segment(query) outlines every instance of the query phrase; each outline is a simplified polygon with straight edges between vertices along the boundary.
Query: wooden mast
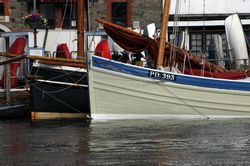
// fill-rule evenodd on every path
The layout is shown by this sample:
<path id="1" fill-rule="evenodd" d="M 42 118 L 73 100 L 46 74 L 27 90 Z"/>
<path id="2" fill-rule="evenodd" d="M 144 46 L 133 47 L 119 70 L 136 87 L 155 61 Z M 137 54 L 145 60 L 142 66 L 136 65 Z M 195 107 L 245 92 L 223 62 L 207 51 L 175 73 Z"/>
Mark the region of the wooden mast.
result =
<path id="1" fill-rule="evenodd" d="M 83 57 L 84 57 L 84 0 L 77 0 L 77 48 L 78 56 Z"/>
<path id="2" fill-rule="evenodd" d="M 166 39 L 167 29 L 168 23 L 168 19 L 170 7 L 170 0 L 165 0 L 164 3 L 164 9 L 162 19 L 161 31 L 160 36 L 159 48 L 158 52 L 157 63 L 156 67 L 158 68 L 162 66 L 163 66 L 164 51 L 165 47 Z"/>

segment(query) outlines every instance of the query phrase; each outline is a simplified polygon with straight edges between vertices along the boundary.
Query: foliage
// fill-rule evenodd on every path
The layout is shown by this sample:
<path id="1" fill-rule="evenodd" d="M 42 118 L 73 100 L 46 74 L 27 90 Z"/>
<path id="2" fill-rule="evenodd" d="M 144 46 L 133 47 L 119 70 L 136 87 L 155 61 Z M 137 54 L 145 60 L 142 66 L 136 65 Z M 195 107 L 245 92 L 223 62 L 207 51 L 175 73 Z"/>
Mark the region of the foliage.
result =
<path id="1" fill-rule="evenodd" d="M 29 26 L 31 27 L 29 28 L 46 28 L 48 24 L 48 20 L 40 15 L 39 13 L 32 13 L 34 14 L 30 14 L 23 17 L 24 21 L 25 24 Z"/>

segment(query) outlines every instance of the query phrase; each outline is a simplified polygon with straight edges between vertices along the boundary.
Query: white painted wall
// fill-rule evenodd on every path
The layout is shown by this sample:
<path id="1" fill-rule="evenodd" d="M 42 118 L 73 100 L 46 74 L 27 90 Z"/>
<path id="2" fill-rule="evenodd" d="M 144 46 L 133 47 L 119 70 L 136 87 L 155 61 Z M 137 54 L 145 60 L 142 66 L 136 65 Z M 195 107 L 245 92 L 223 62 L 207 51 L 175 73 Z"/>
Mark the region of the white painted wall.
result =
<path id="1" fill-rule="evenodd" d="M 250 13 L 250 0 L 178 0 L 181 2 L 179 7 L 180 11 L 179 14 L 205 14 L 203 13 L 210 14 L 221 14 L 240 13 Z M 176 5 L 176 0 L 171 0 L 170 14 L 174 14 L 175 13 Z M 164 2 L 164 0 L 163 0 L 163 4 Z"/>
<path id="2" fill-rule="evenodd" d="M 51 54 L 55 51 L 58 44 L 67 43 L 68 46 L 70 51 L 76 51 L 77 49 L 77 35 L 76 30 L 49 30 L 47 41 L 45 49 L 46 51 L 50 51 L 51 53 Z M 45 30 L 37 30 L 39 31 L 37 34 L 37 46 L 39 47 L 43 47 L 43 43 L 45 34 Z M 28 45 L 29 47 L 33 47 L 34 45 L 34 36 L 32 32 L 29 32 L 28 35 Z"/>
<path id="3" fill-rule="evenodd" d="M 0 38 L 0 52 L 3 52 L 7 50 L 5 49 L 6 47 L 6 43 L 4 38 Z M 1 65 L 0 68 L 0 79 L 2 79 L 3 69 L 4 69 L 4 65 Z M 0 57 L 0 62 L 4 61 L 7 59 L 4 57 Z"/>
<path id="4" fill-rule="evenodd" d="M 6 45 L 5 38 L 0 37 L 0 52 L 5 52 L 6 50 Z"/>
<path id="5" fill-rule="evenodd" d="M 68 46 L 70 52 L 75 51 L 77 51 L 77 31 L 75 30 L 49 30 L 48 34 L 46 48 L 45 46 L 45 51 L 50 51 L 52 55 L 56 50 L 58 44 L 66 43 Z M 89 36 L 87 39 L 84 44 L 88 44 L 88 45 L 85 51 L 94 51 L 96 46 L 101 40 L 102 39 L 101 36 L 94 35 L 96 36 Z M 43 43 L 45 34 L 45 30 L 37 30 L 39 31 L 37 35 L 37 46 L 41 48 L 42 46 L 43 48 Z M 34 45 L 34 35 L 32 32 L 28 32 L 28 47 L 33 47 Z"/>

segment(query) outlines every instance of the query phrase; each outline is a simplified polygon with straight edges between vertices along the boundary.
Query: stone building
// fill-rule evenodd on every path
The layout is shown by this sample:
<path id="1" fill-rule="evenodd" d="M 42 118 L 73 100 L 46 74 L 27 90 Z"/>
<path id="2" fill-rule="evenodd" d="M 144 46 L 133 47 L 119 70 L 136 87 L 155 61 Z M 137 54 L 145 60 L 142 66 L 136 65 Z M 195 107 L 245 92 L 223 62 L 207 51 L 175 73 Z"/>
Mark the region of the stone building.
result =
<path id="1" fill-rule="evenodd" d="M 187 48 L 194 53 L 201 53 L 206 54 L 211 40 L 212 35 L 217 34 L 221 35 L 223 39 L 223 49 L 227 50 L 225 30 L 224 22 L 227 16 L 234 13 L 238 13 L 242 21 L 243 26 L 249 46 L 250 38 L 250 2 L 245 0 L 202 0 L 198 1 L 194 0 L 171 0 L 171 4 L 169 22 L 169 39 L 174 40 L 174 32 L 177 28 L 178 32 L 184 32 L 188 33 Z M 126 27 L 139 28 L 143 29 L 147 24 L 154 23 L 156 24 L 157 29 L 159 29 L 161 25 L 161 19 L 163 4 L 163 0 L 84 0 L 84 12 L 85 30 L 95 32 L 100 26 L 95 20 L 97 17 Z M 38 12 L 48 19 L 50 29 L 76 29 L 76 0 L 0 0 L 0 31 L 19 31 L 28 29 L 28 27 L 24 25 L 22 17 L 34 11 L 34 6 L 36 6 L 36 12 Z"/>
<path id="2" fill-rule="evenodd" d="M 134 25 L 138 26 L 143 27 L 148 24 L 154 22 L 160 27 L 161 13 L 162 5 L 161 0 L 87 0 L 89 1 L 84 0 L 85 14 L 85 29 L 89 31 L 95 31 L 98 25 L 95 20 L 97 18 L 105 19 L 105 20 L 114 22 L 122 25 L 131 27 Z M 36 0 L 36 11 L 40 13 L 49 20 L 49 24 L 51 29 L 57 28 L 61 28 L 66 29 L 75 28 L 76 13 L 76 0 Z M 6 28 L 0 28 L 3 31 L 8 31 L 4 29 L 9 29 L 9 31 L 17 31 L 28 28 L 23 24 L 22 17 L 28 14 L 33 12 L 34 8 L 34 0 L 0 0 L 0 7 L 2 11 L 0 14 L 0 23 L 2 26 L 6 26 Z"/>

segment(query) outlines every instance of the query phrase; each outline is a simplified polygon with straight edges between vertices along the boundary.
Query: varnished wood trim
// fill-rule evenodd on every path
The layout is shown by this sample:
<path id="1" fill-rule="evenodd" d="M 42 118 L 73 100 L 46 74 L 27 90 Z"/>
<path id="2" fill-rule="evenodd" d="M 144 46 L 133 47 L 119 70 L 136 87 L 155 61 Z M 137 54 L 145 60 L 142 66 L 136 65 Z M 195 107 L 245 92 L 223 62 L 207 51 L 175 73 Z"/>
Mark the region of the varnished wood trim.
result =
<path id="1" fill-rule="evenodd" d="M 89 116 L 89 114 L 77 113 L 65 113 L 49 112 L 31 112 L 31 119 L 34 120 L 44 120 L 61 119 L 87 119 Z"/>

